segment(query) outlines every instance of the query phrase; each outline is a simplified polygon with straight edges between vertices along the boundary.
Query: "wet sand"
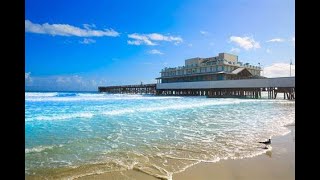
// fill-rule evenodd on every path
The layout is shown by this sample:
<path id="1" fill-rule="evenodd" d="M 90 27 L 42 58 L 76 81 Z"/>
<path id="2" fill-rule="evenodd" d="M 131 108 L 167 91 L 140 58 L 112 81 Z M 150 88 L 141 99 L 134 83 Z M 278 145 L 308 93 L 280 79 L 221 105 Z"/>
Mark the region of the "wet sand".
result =
<path id="1" fill-rule="evenodd" d="M 291 180 L 295 179 L 295 126 L 293 125 L 287 127 L 291 129 L 291 132 L 284 136 L 273 137 L 271 147 L 272 145 L 272 150 L 264 154 L 255 157 L 235 160 L 222 160 L 216 163 L 200 163 L 187 169 L 183 172 L 179 173 L 173 175 L 173 180 L 195 180 L 193 179 L 202 180 L 214 179 L 225 180 L 271 180 L 269 179 L 278 180 Z M 148 180 L 158 179 L 156 178 L 135 170 L 128 170 L 130 171 L 107 173 L 96 175 L 87 176 L 77 179 L 105 179 Z"/>
<path id="2" fill-rule="evenodd" d="M 256 157 L 236 160 L 222 160 L 217 163 L 201 163 L 191 167 L 185 171 L 177 174 L 172 175 L 174 180 L 187 180 L 192 179 L 203 180 L 208 179 L 231 180 L 235 179 L 240 180 L 271 180 L 269 179 L 278 180 L 291 180 L 295 179 L 295 126 L 289 126 L 291 132 L 285 136 L 273 137 L 272 142 L 272 150 L 266 153 Z"/>

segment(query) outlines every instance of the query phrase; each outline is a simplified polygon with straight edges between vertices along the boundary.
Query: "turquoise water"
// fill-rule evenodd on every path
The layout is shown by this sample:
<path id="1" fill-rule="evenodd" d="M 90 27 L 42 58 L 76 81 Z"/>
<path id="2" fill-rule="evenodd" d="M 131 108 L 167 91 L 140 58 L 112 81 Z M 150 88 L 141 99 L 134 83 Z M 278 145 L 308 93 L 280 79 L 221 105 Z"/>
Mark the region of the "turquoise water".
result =
<path id="1" fill-rule="evenodd" d="M 250 157 L 266 152 L 258 142 L 273 136 L 286 134 L 290 131 L 284 126 L 295 121 L 295 102 L 286 100 L 252 99 L 236 99 L 226 98 L 222 99 L 199 97 L 172 97 L 144 95 L 115 95 L 95 93 L 67 93 L 55 92 L 47 93 L 25 92 L 25 172 L 28 176 L 32 175 L 46 177 L 75 178 L 97 173 L 119 171 L 133 169 L 141 171 L 156 177 L 171 179 L 172 175 L 200 162 L 215 162 L 221 159 Z"/>

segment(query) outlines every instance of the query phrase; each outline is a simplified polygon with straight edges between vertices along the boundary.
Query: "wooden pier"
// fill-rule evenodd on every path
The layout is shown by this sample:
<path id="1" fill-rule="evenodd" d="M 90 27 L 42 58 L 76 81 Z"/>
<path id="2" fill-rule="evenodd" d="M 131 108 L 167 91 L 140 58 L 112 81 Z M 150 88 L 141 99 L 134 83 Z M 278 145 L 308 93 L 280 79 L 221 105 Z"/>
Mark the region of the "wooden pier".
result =
<path id="1" fill-rule="evenodd" d="M 279 93 L 283 93 L 284 100 L 285 99 L 291 100 L 295 99 L 295 77 L 285 77 L 281 78 L 276 78 L 254 79 L 232 80 L 210 81 L 185 82 L 169 83 L 147 84 L 135 85 L 115 86 L 99 87 L 99 92 L 115 93 L 124 94 L 149 94 L 169 96 L 205 96 L 211 98 L 252 98 L 256 99 L 261 98 L 261 93 L 267 90 L 269 99 L 276 99 Z"/>
<path id="2" fill-rule="evenodd" d="M 138 85 L 128 85 L 118 86 L 114 86 L 98 87 L 99 92 L 115 93 L 122 94 L 156 94 L 156 84 L 142 84 Z"/>
<path id="3" fill-rule="evenodd" d="M 278 93 L 283 93 L 284 95 L 284 99 L 288 99 L 291 100 L 295 99 L 295 88 L 213 88 L 211 89 L 178 89 L 180 90 L 165 89 L 157 90 L 156 96 L 157 95 L 174 96 L 205 96 L 209 98 L 251 98 L 256 99 L 261 98 L 261 94 L 264 90 L 268 92 L 268 99 L 276 99 Z"/>

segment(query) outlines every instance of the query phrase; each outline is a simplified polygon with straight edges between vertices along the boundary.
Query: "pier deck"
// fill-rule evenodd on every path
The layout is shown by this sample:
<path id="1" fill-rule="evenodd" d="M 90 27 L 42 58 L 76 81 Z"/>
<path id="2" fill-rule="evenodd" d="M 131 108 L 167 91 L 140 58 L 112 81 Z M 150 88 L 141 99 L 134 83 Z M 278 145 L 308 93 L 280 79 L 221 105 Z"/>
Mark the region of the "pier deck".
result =
<path id="1" fill-rule="evenodd" d="M 99 92 L 117 93 L 140 94 L 144 93 L 149 94 L 172 96 L 206 96 L 212 98 L 228 97 L 251 98 L 261 98 L 261 91 L 268 91 L 268 98 L 273 99 L 277 98 L 277 93 L 283 93 L 284 99 L 295 99 L 295 77 L 282 77 L 280 78 L 249 79 L 233 80 L 209 81 L 185 82 L 165 83 L 138 85 L 115 86 L 99 87 Z"/>
<path id="2" fill-rule="evenodd" d="M 115 93 L 124 94 L 156 94 L 156 84 L 141 84 L 139 85 L 130 85 L 114 86 L 98 87 L 99 92 Z"/>

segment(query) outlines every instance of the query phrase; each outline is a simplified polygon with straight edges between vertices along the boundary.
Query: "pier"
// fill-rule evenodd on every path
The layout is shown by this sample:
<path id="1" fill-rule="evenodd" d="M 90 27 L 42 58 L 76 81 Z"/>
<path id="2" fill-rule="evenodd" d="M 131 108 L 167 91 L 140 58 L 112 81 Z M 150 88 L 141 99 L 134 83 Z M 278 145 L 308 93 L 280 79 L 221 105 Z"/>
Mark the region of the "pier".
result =
<path id="1" fill-rule="evenodd" d="M 115 86 L 99 87 L 99 92 L 115 93 L 126 94 L 151 94 L 169 96 L 205 96 L 211 98 L 224 98 L 228 97 L 241 98 L 254 98 L 256 99 L 261 98 L 261 91 L 268 91 L 268 99 L 276 99 L 279 93 L 283 93 L 283 98 L 291 100 L 295 99 L 295 77 L 282 77 L 280 78 L 274 78 L 252 79 L 231 80 L 209 81 L 183 82 L 165 83 L 138 85 Z"/>
<path id="2" fill-rule="evenodd" d="M 141 84 L 139 85 L 130 85 L 114 86 L 98 87 L 99 92 L 115 93 L 120 94 L 156 94 L 156 84 Z"/>

